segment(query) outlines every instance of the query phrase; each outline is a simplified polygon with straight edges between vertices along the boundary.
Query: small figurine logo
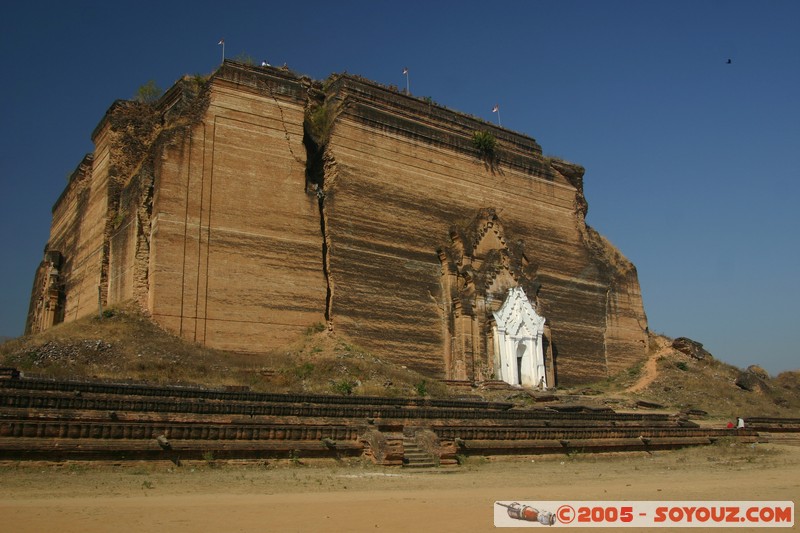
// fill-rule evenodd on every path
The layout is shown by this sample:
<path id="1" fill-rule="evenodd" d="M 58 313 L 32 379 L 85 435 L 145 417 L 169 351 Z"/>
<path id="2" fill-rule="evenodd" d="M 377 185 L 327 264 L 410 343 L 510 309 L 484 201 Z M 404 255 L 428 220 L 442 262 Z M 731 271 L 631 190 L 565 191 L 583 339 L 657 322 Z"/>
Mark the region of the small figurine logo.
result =
<path id="1" fill-rule="evenodd" d="M 552 512 L 540 510 L 526 505 L 522 505 L 518 502 L 514 502 L 510 504 L 505 504 L 497 501 L 496 504 L 506 508 L 509 516 L 514 519 L 532 522 L 537 522 L 541 524 L 550 526 L 554 525 L 556 521 L 556 517 Z"/>

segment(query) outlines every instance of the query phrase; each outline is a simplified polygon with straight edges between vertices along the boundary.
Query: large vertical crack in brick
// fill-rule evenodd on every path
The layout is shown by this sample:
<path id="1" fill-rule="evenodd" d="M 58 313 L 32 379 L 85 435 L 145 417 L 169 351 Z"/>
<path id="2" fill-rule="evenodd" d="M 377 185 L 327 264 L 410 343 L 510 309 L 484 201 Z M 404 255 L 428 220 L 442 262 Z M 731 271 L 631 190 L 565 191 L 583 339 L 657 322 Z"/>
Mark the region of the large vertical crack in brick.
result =
<path id="1" fill-rule="evenodd" d="M 334 283 L 331 275 L 330 262 L 330 238 L 327 227 L 327 216 L 325 202 L 325 193 L 323 189 L 319 189 L 317 193 L 320 217 L 320 226 L 322 238 L 322 256 L 323 270 L 326 282 L 325 318 L 328 325 L 329 329 L 333 329 L 332 303 Z"/>
<path id="2" fill-rule="evenodd" d="M 331 253 L 331 243 L 327 212 L 336 176 L 336 162 L 327 148 L 329 139 L 335 120 L 342 108 L 339 101 L 325 95 L 315 88 L 310 88 L 305 113 L 303 142 L 306 149 L 306 172 L 305 189 L 307 194 L 315 196 L 318 205 L 320 221 L 322 264 L 326 285 L 325 318 L 329 329 L 333 329 L 333 309 L 334 282 L 330 267 Z"/>

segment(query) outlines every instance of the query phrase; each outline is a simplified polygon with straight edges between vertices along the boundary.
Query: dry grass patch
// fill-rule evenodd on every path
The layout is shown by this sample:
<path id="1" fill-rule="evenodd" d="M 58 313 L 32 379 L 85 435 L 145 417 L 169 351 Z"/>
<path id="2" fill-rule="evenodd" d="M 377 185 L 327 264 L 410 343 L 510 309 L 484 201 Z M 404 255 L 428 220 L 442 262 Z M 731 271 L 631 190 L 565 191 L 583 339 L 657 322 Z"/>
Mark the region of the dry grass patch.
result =
<path id="1" fill-rule="evenodd" d="M 350 395 L 428 396 L 445 396 L 448 392 L 445 386 L 412 370 L 382 360 L 352 343 L 345 335 L 331 333 L 321 324 L 310 325 L 304 335 L 293 343 L 265 354 L 238 353 L 210 349 L 184 341 L 161 329 L 132 305 L 108 309 L 103 317 L 88 317 L 66 324 L 61 324 L 39 334 L 9 341 L 0 346 L 0 365 L 17 367 L 27 374 L 65 378 L 78 377 L 163 384 L 197 385 L 209 387 L 244 387 L 263 392 L 295 392 Z"/>

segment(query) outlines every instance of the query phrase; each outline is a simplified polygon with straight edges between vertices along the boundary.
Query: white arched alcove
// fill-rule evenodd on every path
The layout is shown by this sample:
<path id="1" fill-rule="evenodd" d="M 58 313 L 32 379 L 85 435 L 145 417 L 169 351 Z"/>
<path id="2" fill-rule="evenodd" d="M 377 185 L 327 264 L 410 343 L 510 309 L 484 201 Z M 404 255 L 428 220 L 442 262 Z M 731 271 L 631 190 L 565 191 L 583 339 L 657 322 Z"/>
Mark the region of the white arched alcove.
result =
<path id="1" fill-rule="evenodd" d="M 506 299 L 500 309 L 494 313 L 493 336 L 495 347 L 495 377 L 510 384 L 531 387 L 535 387 L 541 384 L 547 386 L 542 343 L 545 319 L 537 314 L 521 287 L 509 289 Z"/>

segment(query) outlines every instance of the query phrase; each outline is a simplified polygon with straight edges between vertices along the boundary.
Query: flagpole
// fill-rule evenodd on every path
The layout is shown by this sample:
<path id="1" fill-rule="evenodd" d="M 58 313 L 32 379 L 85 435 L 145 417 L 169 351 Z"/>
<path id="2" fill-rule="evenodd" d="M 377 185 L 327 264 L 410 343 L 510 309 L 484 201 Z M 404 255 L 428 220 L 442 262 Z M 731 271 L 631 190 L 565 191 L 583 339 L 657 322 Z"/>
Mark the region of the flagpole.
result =
<path id="1" fill-rule="evenodd" d="M 219 43 L 217 44 L 222 46 L 222 63 L 224 63 L 225 57 L 225 43 L 224 39 L 220 39 Z"/>
<path id="2" fill-rule="evenodd" d="M 499 104 L 496 104 L 491 111 L 497 113 L 498 122 L 498 126 L 501 127 L 502 127 L 500 117 Z"/>
<path id="3" fill-rule="evenodd" d="M 407 84 L 407 90 L 406 94 L 409 95 L 410 95 L 410 89 L 409 74 L 409 70 L 406 66 L 403 70 L 403 74 L 406 76 Z"/>

